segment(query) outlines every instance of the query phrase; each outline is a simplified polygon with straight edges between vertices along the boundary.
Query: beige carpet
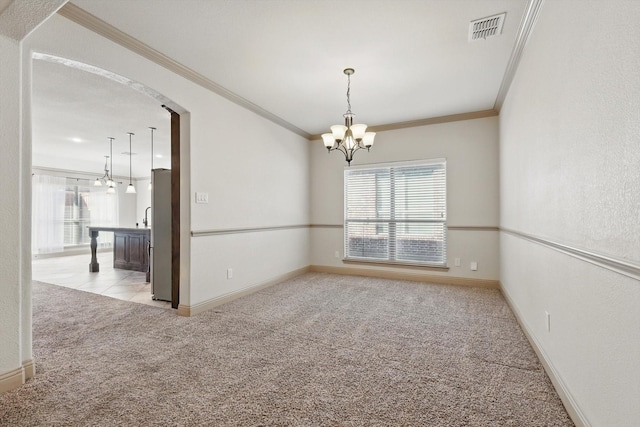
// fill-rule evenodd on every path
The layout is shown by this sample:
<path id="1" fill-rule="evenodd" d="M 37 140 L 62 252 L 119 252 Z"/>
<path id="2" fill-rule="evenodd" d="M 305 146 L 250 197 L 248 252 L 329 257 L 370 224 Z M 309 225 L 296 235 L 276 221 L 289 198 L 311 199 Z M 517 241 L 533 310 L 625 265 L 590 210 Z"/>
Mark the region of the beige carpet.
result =
<path id="1" fill-rule="evenodd" d="M 313 273 L 304 275 L 191 318 L 177 317 L 175 311 L 132 303 L 42 283 L 34 283 L 34 355 L 37 365 L 37 376 L 19 389 L 0 395 L 0 426 L 290 426 L 569 426 L 573 425 L 499 291 Z"/>

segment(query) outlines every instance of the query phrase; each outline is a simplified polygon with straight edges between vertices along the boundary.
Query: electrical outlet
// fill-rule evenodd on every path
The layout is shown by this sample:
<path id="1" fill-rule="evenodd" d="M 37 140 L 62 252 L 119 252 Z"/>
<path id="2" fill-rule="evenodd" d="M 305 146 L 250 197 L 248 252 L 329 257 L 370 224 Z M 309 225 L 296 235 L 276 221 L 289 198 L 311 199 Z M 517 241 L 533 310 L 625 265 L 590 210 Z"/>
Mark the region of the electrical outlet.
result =
<path id="1" fill-rule="evenodd" d="M 461 267 L 461 262 L 460 258 L 455 258 L 454 263 L 454 265 L 459 267 L 460 265 Z"/>
<path id="2" fill-rule="evenodd" d="M 547 332 L 550 332 L 550 316 L 549 312 L 545 311 L 545 315 L 546 327 Z"/>
<path id="3" fill-rule="evenodd" d="M 337 259 L 341 258 L 340 257 L 340 253 L 339 251 L 335 251 L 334 256 Z"/>
<path id="4" fill-rule="evenodd" d="M 470 269 L 473 271 L 477 271 L 478 269 L 478 263 L 474 261 L 473 260 L 470 264 Z"/>
<path id="5" fill-rule="evenodd" d="M 227 279 L 232 279 L 233 277 L 233 270 L 232 268 L 228 268 L 227 271 Z"/>

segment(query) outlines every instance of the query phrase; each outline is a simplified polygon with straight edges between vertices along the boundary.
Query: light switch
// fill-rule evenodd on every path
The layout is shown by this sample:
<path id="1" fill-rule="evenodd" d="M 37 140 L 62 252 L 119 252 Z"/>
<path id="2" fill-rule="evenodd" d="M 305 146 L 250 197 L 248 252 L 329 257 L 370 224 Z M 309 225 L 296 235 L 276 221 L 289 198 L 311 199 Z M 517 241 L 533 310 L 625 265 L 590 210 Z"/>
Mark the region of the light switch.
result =
<path id="1" fill-rule="evenodd" d="M 196 203 L 208 203 L 208 193 L 198 192 L 196 192 Z"/>

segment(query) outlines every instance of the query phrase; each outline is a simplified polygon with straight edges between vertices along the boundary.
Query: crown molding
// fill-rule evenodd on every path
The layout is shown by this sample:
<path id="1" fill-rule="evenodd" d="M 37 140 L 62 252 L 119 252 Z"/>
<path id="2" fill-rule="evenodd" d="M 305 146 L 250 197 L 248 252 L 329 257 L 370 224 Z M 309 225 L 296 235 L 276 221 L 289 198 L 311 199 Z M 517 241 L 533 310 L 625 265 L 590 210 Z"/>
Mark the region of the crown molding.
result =
<path id="1" fill-rule="evenodd" d="M 193 70 L 167 56 L 116 28 L 72 3 L 68 3 L 58 10 L 58 14 L 90 30 L 151 61 L 232 102 L 264 118 L 305 138 L 310 138 L 310 134 L 250 101 L 232 92 Z"/>
<path id="2" fill-rule="evenodd" d="M 500 88 L 498 92 L 494 106 L 494 110 L 500 111 L 505 100 L 521 59 L 523 52 L 535 25 L 538 16 L 544 2 L 544 0 L 529 0 L 526 11 L 522 18 L 514 46 L 508 63 L 503 78 Z"/>
<path id="3" fill-rule="evenodd" d="M 499 115 L 498 111 L 491 109 L 457 114 L 407 121 L 375 126 L 369 126 L 367 130 L 379 132 L 408 128 L 452 122 L 497 116 Z M 309 140 L 318 140 L 322 138 L 320 134 L 310 136 Z"/>
<path id="4" fill-rule="evenodd" d="M 310 140 L 316 140 L 321 139 L 320 134 L 312 135 L 248 100 L 223 87 L 204 76 L 165 55 L 116 28 L 72 3 L 67 3 L 56 12 L 62 16 L 175 73 L 210 91 L 215 93 L 236 104 L 290 131 Z M 517 37 L 493 108 L 486 110 L 386 124 L 377 126 L 371 126 L 370 130 L 379 132 L 488 117 L 497 116 L 503 104 L 514 77 L 524 49 L 535 24 L 544 0 L 530 0 L 521 22 Z"/>

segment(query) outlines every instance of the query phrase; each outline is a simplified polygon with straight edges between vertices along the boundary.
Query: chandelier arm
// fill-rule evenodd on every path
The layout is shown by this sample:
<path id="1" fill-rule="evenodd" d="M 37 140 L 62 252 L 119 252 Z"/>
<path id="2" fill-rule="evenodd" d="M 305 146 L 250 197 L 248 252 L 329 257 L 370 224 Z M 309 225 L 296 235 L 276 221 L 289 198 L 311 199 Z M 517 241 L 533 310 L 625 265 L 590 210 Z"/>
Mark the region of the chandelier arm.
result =
<path id="1" fill-rule="evenodd" d="M 352 160 L 353 160 L 353 156 L 356 151 L 358 151 L 359 148 L 348 149 L 343 146 L 344 145 L 339 145 L 336 149 L 343 153 L 345 160 L 348 164 L 349 167 Z"/>
<path id="2" fill-rule="evenodd" d="M 344 147 L 344 146 L 340 144 L 333 150 L 337 150 L 339 151 L 344 155 L 345 159 L 348 163 L 350 166 L 350 163 L 353 157 L 353 153 L 349 150 Z"/>
<path id="3" fill-rule="evenodd" d="M 357 144 L 351 151 L 351 157 L 353 158 L 354 153 L 366 147 L 362 146 L 359 144 Z"/>
<path id="4" fill-rule="evenodd" d="M 346 150 L 343 145 L 339 144 L 334 148 L 332 148 L 332 151 L 337 150 L 341 152 L 346 156 L 347 155 Z"/>
<path id="5" fill-rule="evenodd" d="M 359 150 L 366 148 L 361 146 L 357 145 L 352 149 L 348 149 L 343 146 L 345 145 L 339 144 L 337 146 L 328 148 L 328 152 L 335 151 L 340 151 L 344 156 L 350 167 L 350 164 L 353 159 L 354 154 Z"/>

